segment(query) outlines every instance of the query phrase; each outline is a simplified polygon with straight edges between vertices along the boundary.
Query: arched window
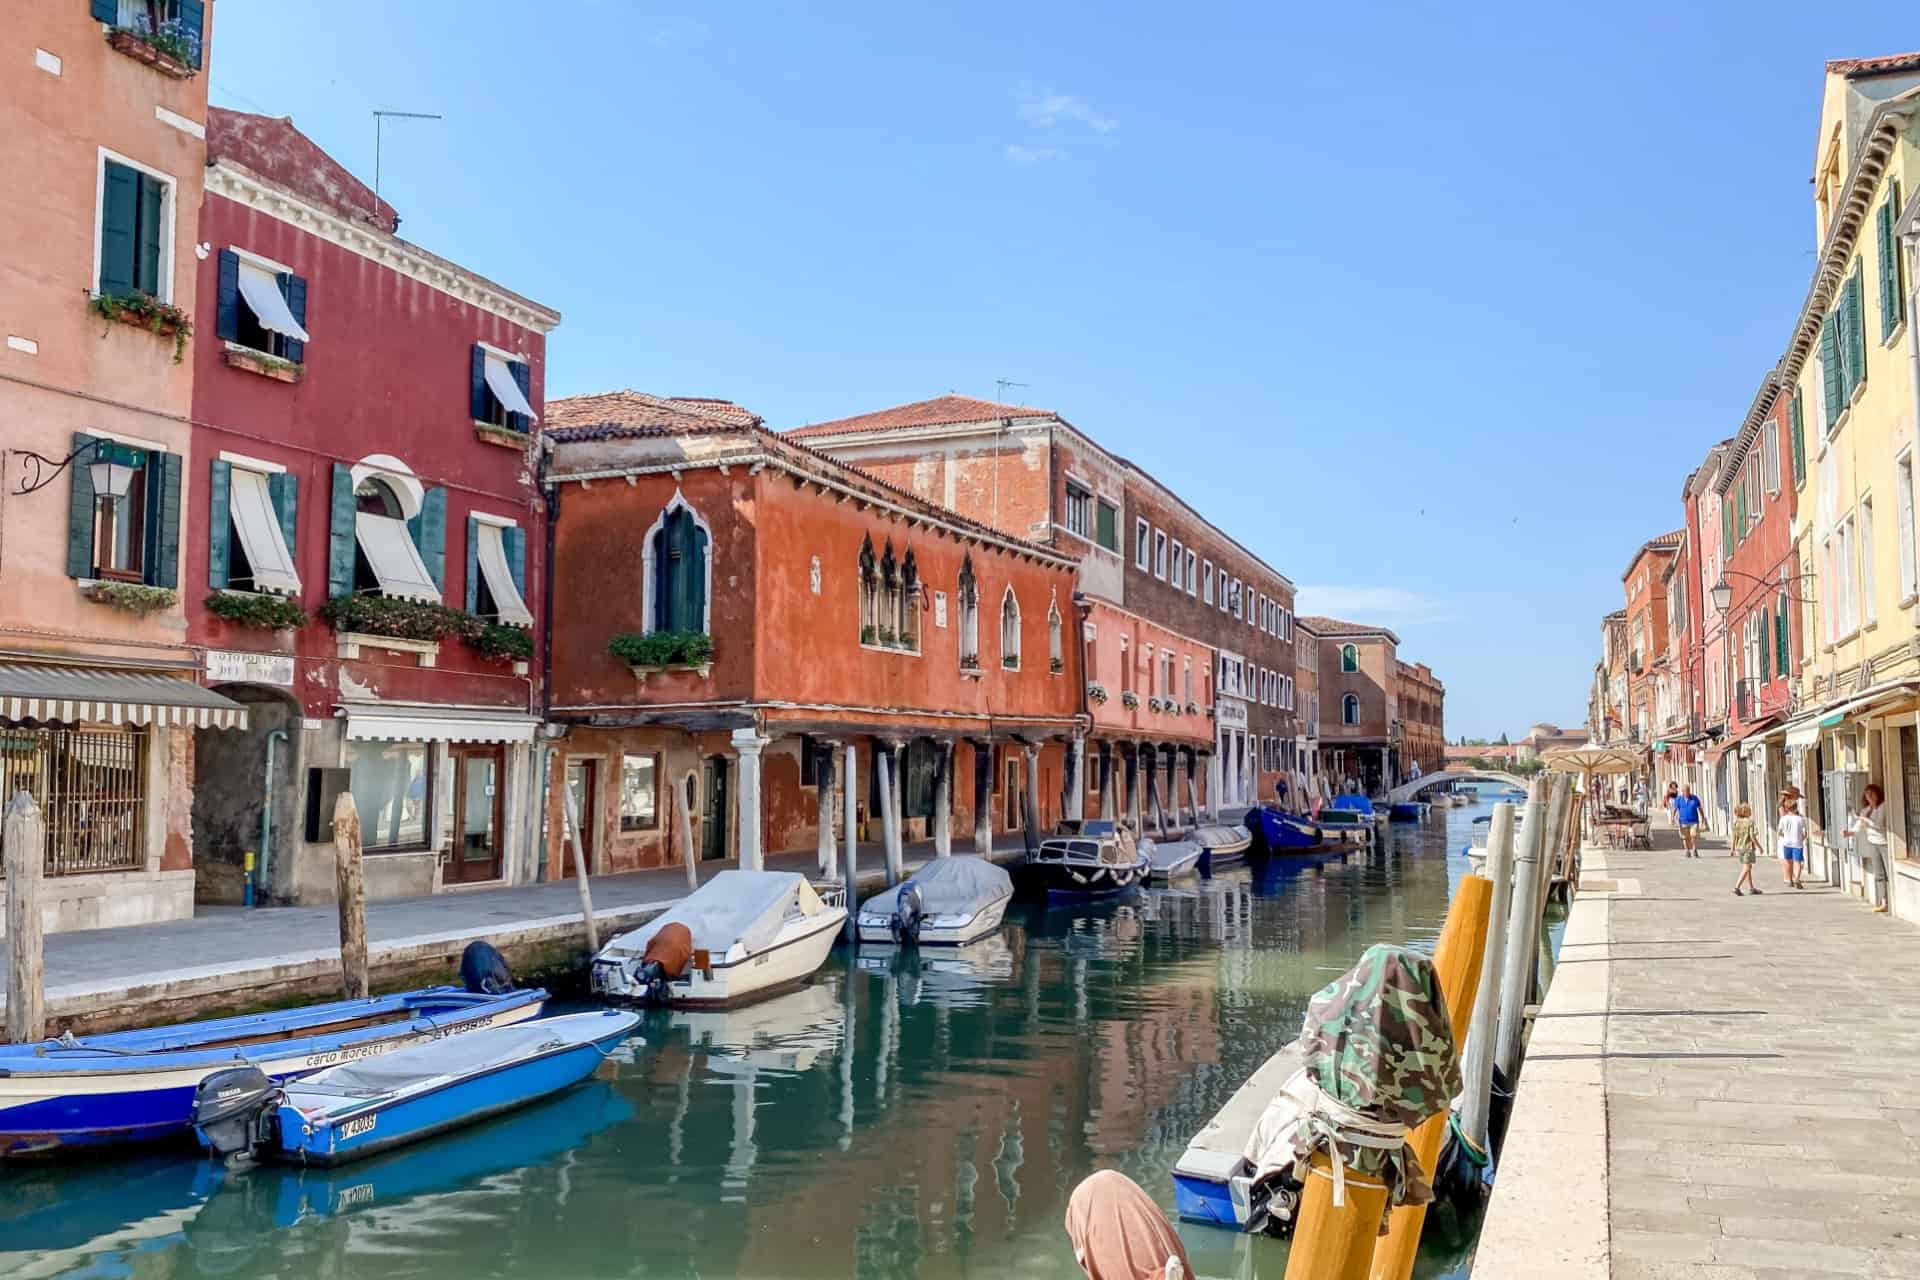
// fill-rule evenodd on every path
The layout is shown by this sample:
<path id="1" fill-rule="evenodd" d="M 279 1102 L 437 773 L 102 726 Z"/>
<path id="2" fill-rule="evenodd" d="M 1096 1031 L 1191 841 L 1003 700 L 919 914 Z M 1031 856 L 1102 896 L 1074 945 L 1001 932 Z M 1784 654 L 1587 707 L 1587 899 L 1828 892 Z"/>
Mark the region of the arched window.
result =
<path id="1" fill-rule="evenodd" d="M 879 586 L 878 643 L 884 647 L 895 647 L 900 643 L 899 630 L 901 590 L 898 569 L 890 539 L 886 543 L 879 564 Z"/>
<path id="2" fill-rule="evenodd" d="M 963 669 L 975 669 L 979 668 L 978 645 L 978 592 L 970 557 L 968 554 L 964 559 L 958 581 L 957 593 L 960 618 L 960 664 Z"/>
<path id="3" fill-rule="evenodd" d="M 1342 646 L 1341 651 L 1341 671 L 1348 673 L 1355 673 L 1359 670 L 1357 646 L 1350 643 Z"/>
<path id="4" fill-rule="evenodd" d="M 879 583 L 876 559 L 870 536 L 864 537 L 859 557 L 860 610 L 860 640 L 862 644 L 877 644 L 880 618 L 879 597 Z"/>
<path id="5" fill-rule="evenodd" d="M 1013 589 L 1009 586 L 1004 594 L 1001 611 L 1001 652 L 1003 669 L 1018 670 L 1020 666 L 1021 630 L 1020 610 Z"/>
<path id="6" fill-rule="evenodd" d="M 708 537 L 690 508 L 682 504 L 670 507 L 652 538 L 653 601 L 651 625 L 654 631 L 705 633 Z"/>
<path id="7" fill-rule="evenodd" d="M 901 648 L 917 653 L 920 648 L 920 585 L 915 554 L 910 548 L 902 560 L 900 575 L 900 616 L 897 629 Z"/>
<path id="8" fill-rule="evenodd" d="M 1342 706 L 1342 722 L 1346 725 L 1358 725 L 1360 721 L 1360 700 L 1356 694 L 1348 693 L 1343 697 Z"/>
<path id="9" fill-rule="evenodd" d="M 1048 617 L 1049 662 L 1051 672 L 1058 673 L 1064 670 L 1062 619 L 1057 607 L 1057 602 L 1050 602 Z"/>

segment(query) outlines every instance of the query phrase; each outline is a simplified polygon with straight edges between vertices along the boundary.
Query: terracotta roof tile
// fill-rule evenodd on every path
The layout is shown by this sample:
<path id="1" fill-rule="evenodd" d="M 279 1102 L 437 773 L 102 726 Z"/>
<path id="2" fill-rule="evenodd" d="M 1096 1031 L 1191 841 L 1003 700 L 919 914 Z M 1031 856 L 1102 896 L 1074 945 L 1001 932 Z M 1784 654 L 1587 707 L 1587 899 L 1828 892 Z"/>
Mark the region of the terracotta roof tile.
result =
<path id="1" fill-rule="evenodd" d="M 1874 57 L 1830 60 L 1825 64 L 1828 72 L 1853 78 L 1911 70 L 1920 70 L 1920 51 Z"/>
<path id="2" fill-rule="evenodd" d="M 1296 616 L 1295 623 L 1304 627 L 1317 636 L 1324 637 L 1359 634 L 1384 634 L 1399 643 L 1397 635 L 1387 627 L 1370 624 L 1351 622 L 1322 615 Z"/>
<path id="3" fill-rule="evenodd" d="M 931 399 L 837 420 L 800 426 L 784 433 L 790 437 L 803 439 L 816 436 L 880 432 L 894 429 L 979 422 L 1006 417 L 1056 417 L 1051 410 L 1003 404 L 971 397 L 950 394 Z"/>
<path id="4" fill-rule="evenodd" d="M 547 434 L 559 439 L 605 439 L 642 434 L 665 434 L 705 430 L 728 430 L 761 425 L 761 417 L 728 400 L 700 397 L 661 397 L 630 390 L 621 390 L 548 400 L 545 405 Z M 554 428 L 619 428 L 617 432 L 603 435 L 559 434 Z"/>

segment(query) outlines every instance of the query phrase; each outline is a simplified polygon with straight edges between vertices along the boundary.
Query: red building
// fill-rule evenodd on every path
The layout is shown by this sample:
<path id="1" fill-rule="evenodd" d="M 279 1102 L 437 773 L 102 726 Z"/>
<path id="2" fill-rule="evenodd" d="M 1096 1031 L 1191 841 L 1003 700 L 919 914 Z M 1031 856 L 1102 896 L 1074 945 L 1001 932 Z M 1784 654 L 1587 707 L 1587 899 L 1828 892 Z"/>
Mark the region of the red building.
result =
<path id="1" fill-rule="evenodd" d="M 247 734 L 199 734 L 193 817 L 201 897 L 236 897 L 247 851 L 258 852 L 262 889 L 275 901 L 321 901 L 333 896 L 331 818 L 337 794 L 352 793 L 363 824 L 370 895 L 424 893 L 451 882 L 524 881 L 537 877 L 540 774 L 534 743 L 541 718 L 539 631 L 544 590 L 544 507 L 533 480 L 546 336 L 559 315 L 396 236 L 397 213 L 285 120 L 211 108 L 194 359 L 194 472 L 184 484 L 189 527 L 207 532 L 182 559 L 189 638 L 204 651 L 208 682 L 251 709 Z"/>
<path id="2" fill-rule="evenodd" d="M 730 402 L 663 398 L 625 392 L 569 398 L 549 405 L 547 479 L 554 516 L 551 718 L 566 729 L 554 768 L 575 797 L 591 868 L 607 872 L 733 857 L 752 868 L 769 852 L 818 849 L 824 863 L 851 835 L 880 840 L 892 824 L 898 843 L 929 835 L 950 849 L 955 823 L 985 850 L 995 834 L 1080 815 L 1085 797 L 1068 744 L 1083 736 L 1081 646 L 1070 643 L 1075 560 L 943 509 L 763 428 L 758 418 Z M 550 825 L 558 855 L 560 795 L 556 788 Z"/>
<path id="3" fill-rule="evenodd" d="M 1686 536 L 1682 529 L 1648 540 L 1636 553 L 1623 576 L 1628 644 L 1627 671 L 1627 732 L 1630 741 L 1650 746 L 1661 722 L 1657 697 L 1657 676 L 1665 669 L 1669 633 L 1668 572 Z"/>

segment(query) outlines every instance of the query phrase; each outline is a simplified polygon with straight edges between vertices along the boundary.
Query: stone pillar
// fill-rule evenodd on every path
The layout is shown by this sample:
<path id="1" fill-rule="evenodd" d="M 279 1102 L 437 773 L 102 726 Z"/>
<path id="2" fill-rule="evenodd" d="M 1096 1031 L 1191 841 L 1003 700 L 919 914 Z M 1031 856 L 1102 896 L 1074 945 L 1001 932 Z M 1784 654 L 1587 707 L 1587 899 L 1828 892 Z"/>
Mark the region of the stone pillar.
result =
<path id="1" fill-rule="evenodd" d="M 1025 758 L 1027 784 L 1025 788 L 1023 815 L 1029 853 L 1037 851 L 1040 835 L 1038 802 L 1039 786 L 1039 746 L 1035 744 L 1022 744 Z"/>
<path id="2" fill-rule="evenodd" d="M 1065 816 L 1076 821 L 1084 821 L 1086 788 L 1084 779 L 1085 759 L 1085 737 L 1077 734 L 1072 738 L 1066 759 L 1066 803 L 1063 811 Z"/>
<path id="3" fill-rule="evenodd" d="M 890 883 L 896 884 L 905 878 L 904 863 L 904 764 L 905 741 L 896 740 L 890 743 L 890 789 L 891 795 L 892 839 L 888 851 Z"/>
<path id="4" fill-rule="evenodd" d="M 1217 752 L 1208 757 L 1208 809 L 1209 821 L 1218 824 L 1220 820 L 1220 793 L 1222 785 L 1221 755 Z"/>
<path id="5" fill-rule="evenodd" d="M 951 741 L 941 741 L 936 746 L 933 833 L 936 855 L 943 857 L 952 856 L 951 830 L 952 810 L 952 776 L 955 746 Z"/>
<path id="6" fill-rule="evenodd" d="M 1140 745 L 1132 742 L 1125 756 L 1125 788 L 1126 812 L 1137 839 L 1145 835 L 1141 793 Z"/>
<path id="7" fill-rule="evenodd" d="M 984 857 L 991 856 L 993 849 L 991 798 L 992 775 L 995 766 L 991 739 L 982 739 L 974 742 L 974 839 L 975 853 Z"/>
<path id="8" fill-rule="evenodd" d="M 738 866 L 744 870 L 763 870 L 761 815 L 761 777 L 762 751 L 770 740 L 751 728 L 735 730 L 730 739 L 738 758 L 737 819 Z"/>
<path id="9" fill-rule="evenodd" d="M 1113 750 L 1111 742 L 1103 741 L 1099 743 L 1099 776 L 1100 816 L 1103 820 L 1112 821 L 1116 816 L 1116 807 L 1114 801 Z"/>
<path id="10" fill-rule="evenodd" d="M 818 827 L 818 863 L 820 874 L 830 880 L 837 875 L 837 857 L 834 828 L 834 787 L 836 744 L 823 742 L 814 748 L 815 760 Z"/>
<path id="11" fill-rule="evenodd" d="M 1188 804 L 1192 827 L 1198 827 L 1201 821 L 1197 783 L 1197 750 L 1190 747 L 1185 749 L 1185 758 Z"/>
<path id="12" fill-rule="evenodd" d="M 842 803 L 846 896 L 847 908 L 846 935 L 850 942 L 857 939 L 858 894 L 857 889 L 857 799 L 858 755 L 856 741 L 849 741 L 844 744 L 845 764 L 843 772 Z"/>
<path id="13" fill-rule="evenodd" d="M 1140 751 L 1142 756 L 1141 767 L 1146 793 L 1146 800 L 1153 814 L 1155 833 L 1157 837 L 1164 839 L 1166 835 L 1166 816 L 1159 790 L 1160 756 L 1159 749 L 1151 744 L 1142 744 Z"/>

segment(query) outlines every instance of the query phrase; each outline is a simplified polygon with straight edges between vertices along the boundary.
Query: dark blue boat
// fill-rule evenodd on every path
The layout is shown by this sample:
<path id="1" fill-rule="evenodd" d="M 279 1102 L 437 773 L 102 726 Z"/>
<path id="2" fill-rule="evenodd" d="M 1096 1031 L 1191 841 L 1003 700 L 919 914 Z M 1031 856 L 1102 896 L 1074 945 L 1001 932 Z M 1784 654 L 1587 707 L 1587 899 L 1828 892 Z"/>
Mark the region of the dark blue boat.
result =
<path id="1" fill-rule="evenodd" d="M 1317 850 L 1326 843 L 1325 835 L 1316 824 L 1306 818 L 1268 805 L 1248 810 L 1245 822 L 1253 838 L 1249 853 L 1256 856 L 1282 855 Z"/>

